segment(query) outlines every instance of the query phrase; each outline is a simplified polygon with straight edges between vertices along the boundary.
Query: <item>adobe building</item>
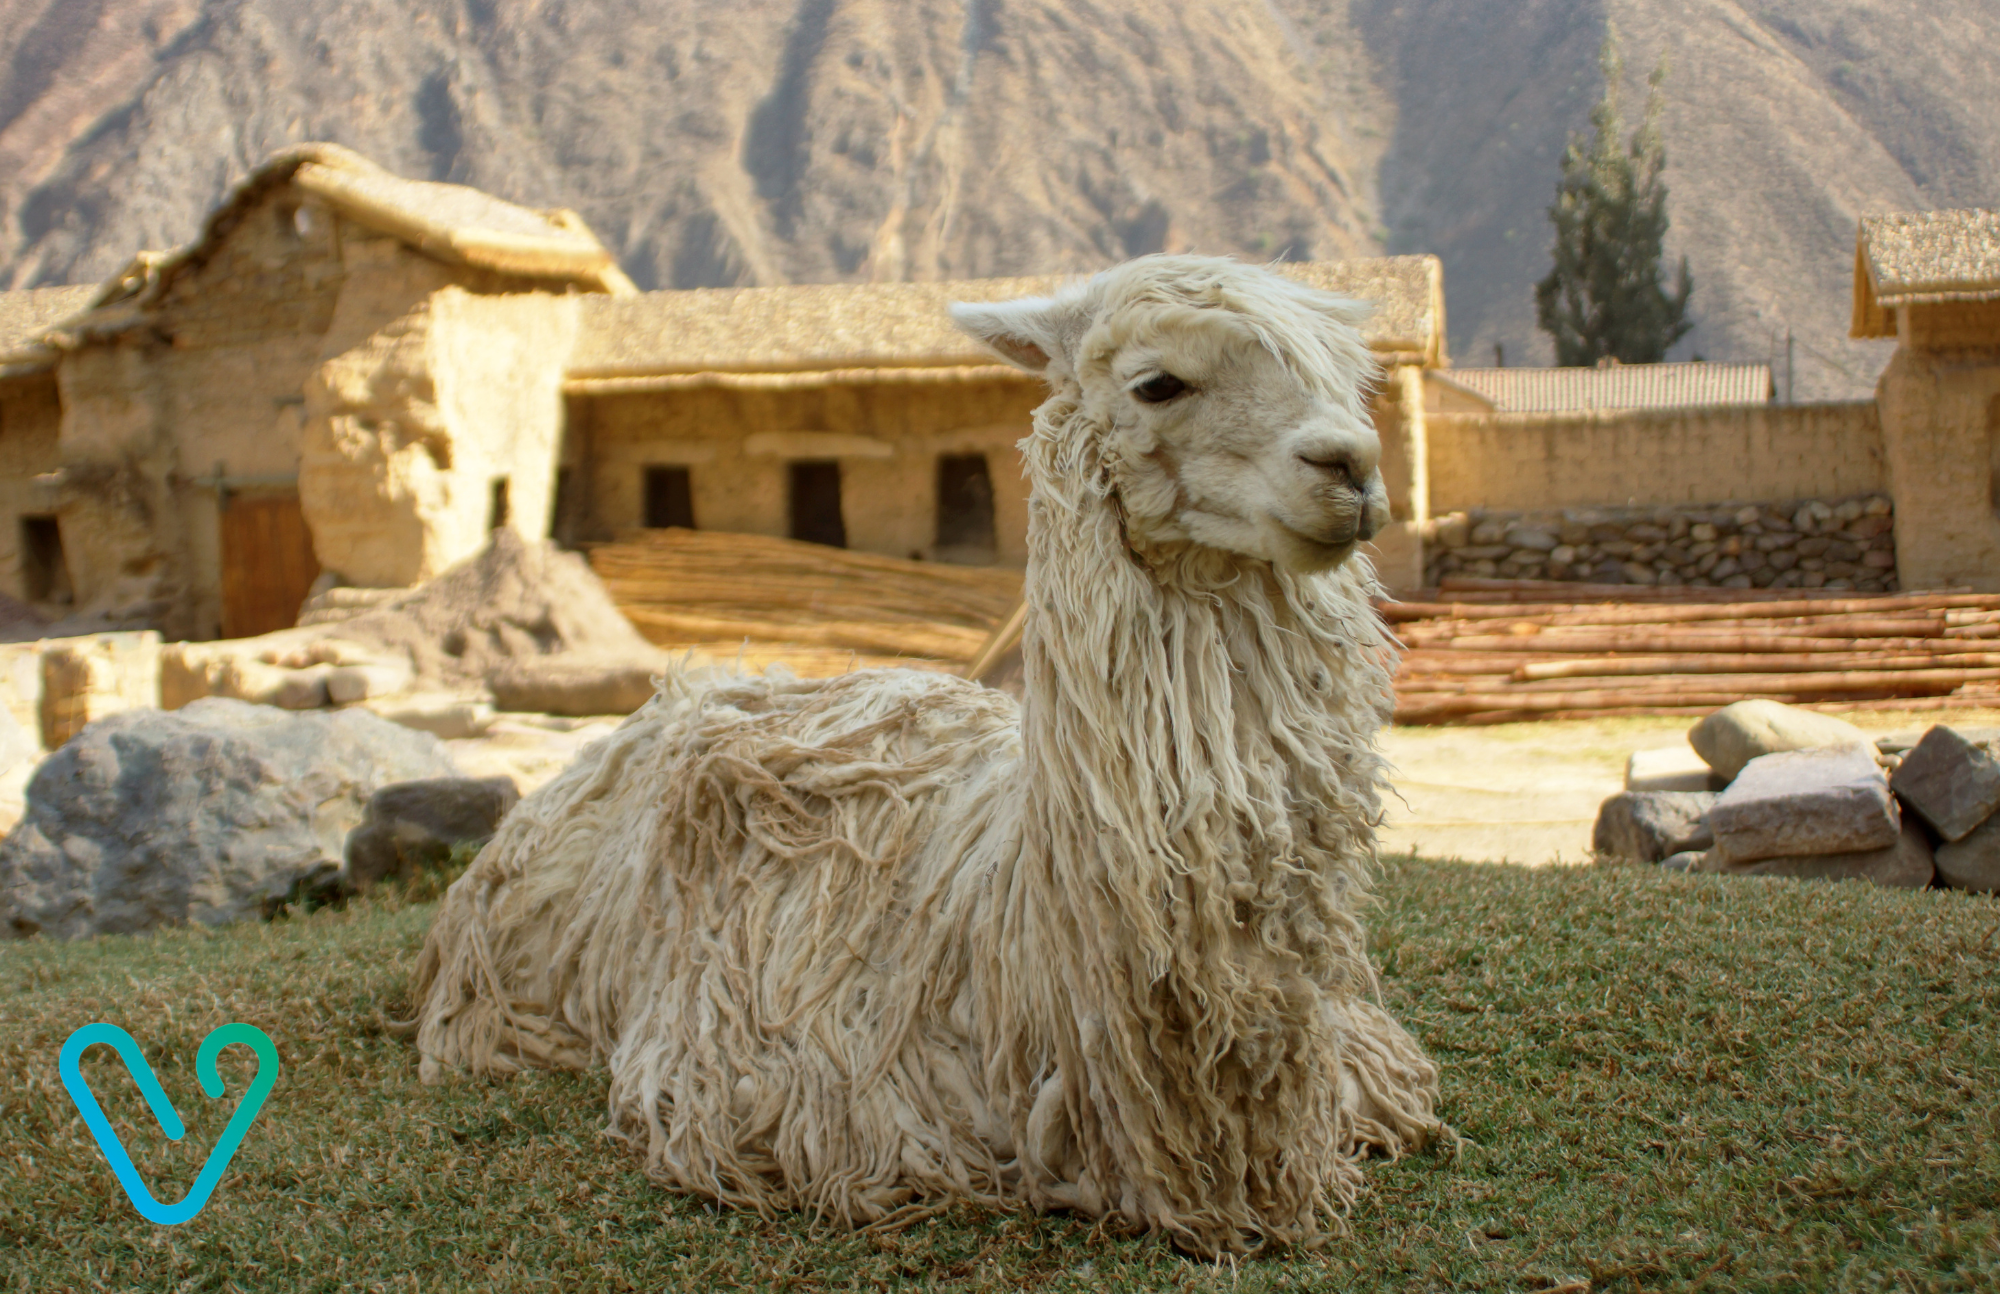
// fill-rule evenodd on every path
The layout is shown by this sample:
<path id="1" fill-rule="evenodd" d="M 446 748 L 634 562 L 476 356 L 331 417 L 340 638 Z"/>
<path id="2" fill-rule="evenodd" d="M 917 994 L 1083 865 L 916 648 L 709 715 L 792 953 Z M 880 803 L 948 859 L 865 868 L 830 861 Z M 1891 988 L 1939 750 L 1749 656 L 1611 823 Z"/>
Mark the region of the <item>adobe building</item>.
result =
<path id="1" fill-rule="evenodd" d="M 13 596 L 70 607 L 106 627 L 157 627 L 173 638 L 244 636 L 288 625 L 322 569 L 362 586 L 418 583 L 476 550 L 495 522 L 546 533 L 562 422 L 562 365 L 577 331 L 578 299 L 632 291 L 609 254 L 570 212 L 533 212 L 462 187 L 401 180 L 340 147 L 309 145 L 283 152 L 253 173 L 208 219 L 195 242 L 171 254 L 145 253 L 103 288 L 32 295 L 0 312 L 0 584 Z"/>
<path id="2" fill-rule="evenodd" d="M 1896 339 L 1899 345 L 1877 384 L 1888 487 L 1897 500 L 1899 574 L 1905 588 L 1967 587 L 1984 592 L 2000 591 L 2000 211 L 1945 210 L 1862 219 L 1857 236 L 1851 336 Z"/>

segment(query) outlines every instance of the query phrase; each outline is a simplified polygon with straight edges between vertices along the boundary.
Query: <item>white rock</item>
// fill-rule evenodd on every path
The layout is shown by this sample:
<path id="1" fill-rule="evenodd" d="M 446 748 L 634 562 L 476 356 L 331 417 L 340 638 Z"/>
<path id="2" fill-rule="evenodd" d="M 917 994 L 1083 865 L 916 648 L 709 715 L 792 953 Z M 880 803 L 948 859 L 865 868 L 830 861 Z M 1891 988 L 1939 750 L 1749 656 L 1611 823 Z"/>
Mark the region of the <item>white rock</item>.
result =
<path id="1" fill-rule="evenodd" d="M 365 701 L 363 707 L 401 726 L 427 732 L 447 741 L 481 737 L 491 729 L 496 717 L 494 707 L 486 701 L 447 693 L 419 693 Z"/>
<path id="2" fill-rule="evenodd" d="M 370 698 L 391 696 L 407 690 L 412 680 L 412 671 L 407 662 L 378 661 L 366 664 L 348 664 L 331 668 L 326 675 L 326 690 L 334 704 L 349 704 Z"/>
<path id="3" fill-rule="evenodd" d="M 1740 863 L 1769 858 L 1879 850 L 1896 844 L 1901 824 L 1900 811 L 1871 749 L 1848 746 L 1783 752 L 1752 759 L 1708 812 L 1715 839 L 1715 850 L 1723 861 Z"/>
<path id="4" fill-rule="evenodd" d="M 1626 763 L 1625 788 L 1631 791 L 1706 791 L 1719 788 L 1719 783 L 1709 765 L 1690 747 L 1684 744 L 1633 752 Z"/>
<path id="5" fill-rule="evenodd" d="M 1732 780 L 1751 760 L 1778 752 L 1838 746 L 1874 748 L 1867 735 L 1853 725 L 1836 718 L 1762 699 L 1737 702 L 1705 717 L 1690 730 L 1689 743 L 1719 776 Z"/>
<path id="6" fill-rule="evenodd" d="M 1828 880 L 1866 880 L 1885 887 L 1916 889 L 1928 887 L 1937 871 L 1928 839 L 1915 821 L 1904 822 L 1894 843 L 1884 848 L 1863 851 L 1768 858 L 1752 862 L 1731 862 L 1712 850 L 1700 857 L 1693 870 L 1729 875 Z"/>

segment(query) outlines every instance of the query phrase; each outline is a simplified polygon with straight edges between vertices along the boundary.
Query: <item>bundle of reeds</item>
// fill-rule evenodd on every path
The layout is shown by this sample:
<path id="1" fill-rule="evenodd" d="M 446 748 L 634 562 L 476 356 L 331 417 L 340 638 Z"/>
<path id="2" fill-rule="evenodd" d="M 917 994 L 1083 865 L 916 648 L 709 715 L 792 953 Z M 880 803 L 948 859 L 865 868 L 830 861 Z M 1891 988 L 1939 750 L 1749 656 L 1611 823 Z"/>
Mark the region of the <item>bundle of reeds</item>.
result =
<path id="1" fill-rule="evenodd" d="M 972 662 L 1019 601 L 1023 581 L 1019 572 L 906 560 L 763 536 L 677 529 L 635 531 L 589 549 L 590 563 L 622 611 L 651 642 L 673 649 L 695 649 L 703 657 L 738 659 L 751 668 L 781 662 L 803 676 L 825 676 L 860 667 L 890 663 L 960 669 Z"/>
<path id="2" fill-rule="evenodd" d="M 1526 718 L 1700 713 L 1752 696 L 1828 708 L 2000 705 L 2000 596 L 1956 592 L 1870 595 L 1802 590 L 1655 589 L 1529 581 L 1447 580 L 1441 590 L 1381 607 L 1406 649 L 1396 683 L 1398 723 L 1498 723 Z"/>

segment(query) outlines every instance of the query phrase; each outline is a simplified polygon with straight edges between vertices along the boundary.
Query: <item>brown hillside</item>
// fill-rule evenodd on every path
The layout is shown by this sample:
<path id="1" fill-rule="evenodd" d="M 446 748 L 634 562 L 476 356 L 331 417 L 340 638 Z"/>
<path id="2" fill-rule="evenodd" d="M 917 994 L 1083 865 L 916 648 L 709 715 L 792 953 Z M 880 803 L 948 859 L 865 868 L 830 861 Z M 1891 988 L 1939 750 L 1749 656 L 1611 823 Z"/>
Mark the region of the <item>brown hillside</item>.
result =
<path id="1" fill-rule="evenodd" d="M 1200 248 L 1257 257 L 1336 258 L 1372 251 L 1373 159 L 1343 139 L 1343 112 L 1311 65 L 1312 50 L 1278 11 L 1261 4 L 1123 0 L 1114 5 L 994 0 L 600 0 L 569 4 L 526 0 L 207 0 L 193 21 L 178 9 L 148 28 L 131 0 L 0 0 L 0 150 L 14 148 L 20 171 L 0 170 L 1 284 L 91 280 L 112 271 L 132 249 L 184 239 L 229 179 L 284 143 L 317 138 L 348 144 L 403 174 L 470 183 L 532 206 L 575 206 L 620 253 L 642 287 L 993 275 L 1085 269 L 1158 248 Z M 93 81 L 88 94 L 36 71 L 52 65 Z"/>

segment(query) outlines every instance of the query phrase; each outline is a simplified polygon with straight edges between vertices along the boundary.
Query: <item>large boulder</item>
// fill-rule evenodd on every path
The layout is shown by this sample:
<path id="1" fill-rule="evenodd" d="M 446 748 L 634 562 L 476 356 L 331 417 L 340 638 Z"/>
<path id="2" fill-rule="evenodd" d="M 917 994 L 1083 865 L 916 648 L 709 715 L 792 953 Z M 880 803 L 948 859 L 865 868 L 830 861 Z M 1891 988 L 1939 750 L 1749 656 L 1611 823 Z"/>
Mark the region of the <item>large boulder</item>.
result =
<path id="1" fill-rule="evenodd" d="M 1955 888 L 1991 893 L 2000 892 L 2000 813 L 1996 813 L 1959 840 L 1945 842 L 1936 850 L 1936 862 L 1939 879 L 1946 885 Z"/>
<path id="2" fill-rule="evenodd" d="M 369 799 L 362 824 L 349 833 L 346 849 L 346 883 L 361 890 L 389 877 L 408 877 L 422 866 L 441 864 L 456 845 L 489 841 L 508 810 L 519 800 L 519 792 L 509 777 L 432 779 L 396 784 L 382 788 Z"/>
<path id="3" fill-rule="evenodd" d="M 1931 846 L 1921 827 L 1913 821 L 1905 821 L 1892 845 L 1872 850 L 1766 858 L 1750 862 L 1733 862 L 1712 849 L 1695 862 L 1693 870 L 1730 875 L 1829 880 L 1866 880 L 1884 887 L 1918 889 L 1930 886 L 1936 872 Z"/>
<path id="4" fill-rule="evenodd" d="M 0 935 L 127 933 L 191 921 L 214 925 L 261 915 L 296 886 L 340 867 L 347 835 L 361 821 L 369 796 L 387 784 L 456 774 L 439 740 L 359 710 L 297 714 L 235 700 L 211 697 L 171 712 L 134 709 L 92 723 L 42 765 L 29 785 L 27 815 L 0 846 Z"/>
<path id="5" fill-rule="evenodd" d="M 1769 754 L 1751 761 L 1717 799 L 1707 814 L 1719 858 L 1733 862 L 1752 862 L 1760 859 L 1880 850 L 1896 844 L 1901 824 L 1900 809 L 1870 748 L 1829 747 Z"/>
<path id="6" fill-rule="evenodd" d="M 1627 791 L 1604 800 L 1593 832 L 1593 848 L 1600 856 L 1651 865 L 1684 851 L 1706 850 L 1714 843 L 1706 815 L 1718 796 L 1706 791 Z"/>
<path id="7" fill-rule="evenodd" d="M 1893 791 L 1947 841 L 1960 841 L 2000 809 L 2000 762 L 1986 749 L 1945 726 L 1933 726 L 1904 757 L 1890 779 Z"/>
<path id="8" fill-rule="evenodd" d="M 1732 781 L 1752 759 L 1782 752 L 1838 746 L 1874 748 L 1865 732 L 1842 720 L 1767 700 L 1757 699 L 1733 703 L 1700 720 L 1689 732 L 1689 742 L 1720 778 Z"/>

